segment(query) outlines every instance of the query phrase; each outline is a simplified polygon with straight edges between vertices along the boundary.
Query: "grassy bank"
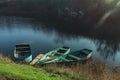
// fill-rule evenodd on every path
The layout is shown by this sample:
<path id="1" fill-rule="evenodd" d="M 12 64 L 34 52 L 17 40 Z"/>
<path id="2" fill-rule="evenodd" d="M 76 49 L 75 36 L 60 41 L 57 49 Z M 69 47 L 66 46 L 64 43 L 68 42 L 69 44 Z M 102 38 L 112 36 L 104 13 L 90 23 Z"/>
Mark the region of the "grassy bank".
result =
<path id="1" fill-rule="evenodd" d="M 88 80 L 120 80 L 120 76 L 119 78 L 120 72 L 120 68 L 113 68 L 112 71 L 110 67 L 108 67 L 108 65 L 99 61 L 89 61 L 84 64 L 82 63 L 78 63 L 74 65 L 69 66 L 65 66 L 59 67 L 58 66 L 54 64 L 50 64 L 48 67 L 48 65 L 43 68 L 49 72 L 57 72 L 59 75 L 61 71 L 64 75 L 67 73 L 71 74 L 79 80 L 80 76 L 86 77 L 87 79 Z"/>
<path id="2" fill-rule="evenodd" d="M 0 79 L 7 80 L 14 80 L 12 79 L 17 80 L 87 80 L 81 77 L 77 78 L 77 77 L 71 74 L 67 73 L 64 74 L 63 72 L 59 72 L 59 74 L 57 71 L 53 71 L 49 72 L 48 69 L 38 68 L 36 68 L 32 66 L 21 64 L 17 64 L 6 58 L 3 59 L 1 56 L 0 61 Z"/>
<path id="3" fill-rule="evenodd" d="M 37 66 L 35 67 L 29 65 L 21 64 L 17 64 L 11 61 L 10 59 L 6 58 L 0 57 L 0 79 L 7 80 L 12 80 L 10 79 L 18 80 L 22 80 L 20 79 L 25 80 L 120 80 L 120 76 L 119 78 L 120 72 L 120 68 L 114 68 L 112 71 L 105 63 L 101 63 L 100 61 L 87 61 L 84 65 L 83 63 L 79 63 L 72 65 L 63 65 L 59 66 L 55 64 L 49 64 L 42 67 Z"/>

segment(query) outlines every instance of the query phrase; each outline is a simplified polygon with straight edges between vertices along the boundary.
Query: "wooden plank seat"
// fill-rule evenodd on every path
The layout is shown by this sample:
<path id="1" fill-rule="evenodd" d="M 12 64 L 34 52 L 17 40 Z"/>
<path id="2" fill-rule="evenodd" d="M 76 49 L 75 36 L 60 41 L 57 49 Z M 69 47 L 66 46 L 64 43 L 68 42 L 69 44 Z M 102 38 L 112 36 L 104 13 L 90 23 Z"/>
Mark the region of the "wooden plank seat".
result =
<path id="1" fill-rule="evenodd" d="M 64 58 L 61 59 L 65 61 L 65 62 L 69 62 L 69 60 Z"/>
<path id="2" fill-rule="evenodd" d="M 80 60 L 80 58 L 72 55 L 67 55 L 70 57 L 77 60 Z"/>
<path id="3" fill-rule="evenodd" d="M 31 65 L 33 65 L 37 63 L 44 55 L 42 54 L 40 54 L 37 56 L 36 57 L 30 64 Z"/>

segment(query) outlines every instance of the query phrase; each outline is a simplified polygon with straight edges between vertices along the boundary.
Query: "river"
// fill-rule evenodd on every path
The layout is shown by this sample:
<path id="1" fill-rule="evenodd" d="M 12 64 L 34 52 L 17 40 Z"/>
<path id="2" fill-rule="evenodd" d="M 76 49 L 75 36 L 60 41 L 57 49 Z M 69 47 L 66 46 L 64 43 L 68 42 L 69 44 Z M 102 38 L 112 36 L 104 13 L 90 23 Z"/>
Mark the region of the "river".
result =
<path id="1" fill-rule="evenodd" d="M 25 43 L 26 43 L 30 44 L 32 53 L 33 54 L 33 58 L 39 54 L 40 53 L 45 53 L 53 49 L 63 46 L 67 46 L 71 48 L 71 51 L 79 50 L 85 48 L 87 48 L 93 50 L 93 59 L 98 59 L 102 61 L 105 61 L 111 64 L 112 64 L 113 61 L 116 64 L 120 64 L 120 56 L 119 41 L 114 41 L 101 39 L 90 36 L 92 35 L 86 36 L 81 34 L 81 35 L 72 34 L 61 32 L 60 31 L 55 29 L 56 28 L 51 28 L 50 25 L 46 25 L 40 22 L 38 22 L 31 18 L 27 18 L 11 16 L 10 17 L 6 16 L 1 16 L 0 19 L 0 53 L 5 56 L 9 56 L 13 57 L 13 52 L 16 44 Z"/>
<path id="2" fill-rule="evenodd" d="M 45 53 L 56 48 L 63 46 L 67 46 L 71 48 L 71 51 L 74 51 L 86 48 L 93 50 L 93 59 L 96 60 L 101 60 L 101 61 L 109 63 L 111 65 L 120 65 L 120 35 L 119 37 L 120 31 L 120 21 L 120 1 L 118 0 L 56 0 L 35 0 L 37 1 L 31 0 L 1 0 L 0 3 L 0 53 L 5 56 L 8 57 L 8 56 L 13 57 L 13 52 L 16 44 L 26 43 L 30 44 L 32 53 L 33 54 L 33 58 L 39 54 L 40 53 Z"/>

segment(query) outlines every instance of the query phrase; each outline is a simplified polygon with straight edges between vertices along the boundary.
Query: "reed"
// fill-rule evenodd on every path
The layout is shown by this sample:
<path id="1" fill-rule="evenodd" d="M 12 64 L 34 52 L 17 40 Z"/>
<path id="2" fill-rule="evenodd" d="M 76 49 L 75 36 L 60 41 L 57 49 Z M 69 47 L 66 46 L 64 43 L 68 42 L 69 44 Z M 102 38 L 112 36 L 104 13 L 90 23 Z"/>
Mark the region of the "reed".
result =
<path id="1" fill-rule="evenodd" d="M 4 61 L 2 62 L 8 62 L 13 63 L 13 62 L 10 56 L 5 57 L 5 56 L 2 55 L 2 53 L 0 53 L 0 62 Z"/>
<path id="2" fill-rule="evenodd" d="M 69 75 L 77 80 L 80 80 L 78 79 L 82 77 L 80 76 L 87 78 L 87 80 L 120 80 L 119 74 L 120 76 L 120 70 L 116 69 L 116 71 L 110 70 L 112 69 L 108 66 L 107 65 L 106 63 L 103 63 L 98 60 L 96 61 L 88 61 L 85 63 L 80 63 L 69 65 L 66 66 L 66 65 L 59 66 L 55 64 L 51 64 L 44 66 L 44 69 L 48 71 L 49 72 L 56 72 L 56 74 L 62 73 L 66 75 L 68 73 L 72 75 Z"/>

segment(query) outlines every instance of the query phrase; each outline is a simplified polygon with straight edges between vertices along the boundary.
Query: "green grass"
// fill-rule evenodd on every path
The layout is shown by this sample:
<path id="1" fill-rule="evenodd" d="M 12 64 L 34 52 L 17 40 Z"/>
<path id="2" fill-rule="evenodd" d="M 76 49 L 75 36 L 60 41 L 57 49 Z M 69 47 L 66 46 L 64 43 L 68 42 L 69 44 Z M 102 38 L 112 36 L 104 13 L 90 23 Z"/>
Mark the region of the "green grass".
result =
<path id="1" fill-rule="evenodd" d="M 3 78 L 8 79 L 12 80 L 10 79 L 14 80 L 12 79 L 17 80 L 87 80 L 81 77 L 79 78 L 71 74 L 60 71 L 55 70 L 55 71 L 50 70 L 52 69 L 46 69 L 42 67 L 43 68 L 38 68 L 31 66 L 23 64 L 17 64 L 7 59 L 0 59 L 0 76 L 5 77 Z"/>
<path id="2" fill-rule="evenodd" d="M 9 59 L 5 58 L 2 58 L 0 55 L 0 80 L 30 80 L 120 80 L 119 74 L 120 76 L 120 70 L 118 69 L 116 69 L 114 70 L 118 72 L 114 72 L 114 75 L 113 73 L 108 66 L 104 63 L 102 63 L 96 60 L 97 61 L 91 61 L 93 60 L 87 61 L 84 65 L 83 63 L 79 63 L 69 66 L 61 65 L 59 66 L 55 64 L 49 64 L 42 67 L 37 66 L 35 67 L 25 64 L 22 64 L 18 63 L 18 64 L 13 62 Z"/>

